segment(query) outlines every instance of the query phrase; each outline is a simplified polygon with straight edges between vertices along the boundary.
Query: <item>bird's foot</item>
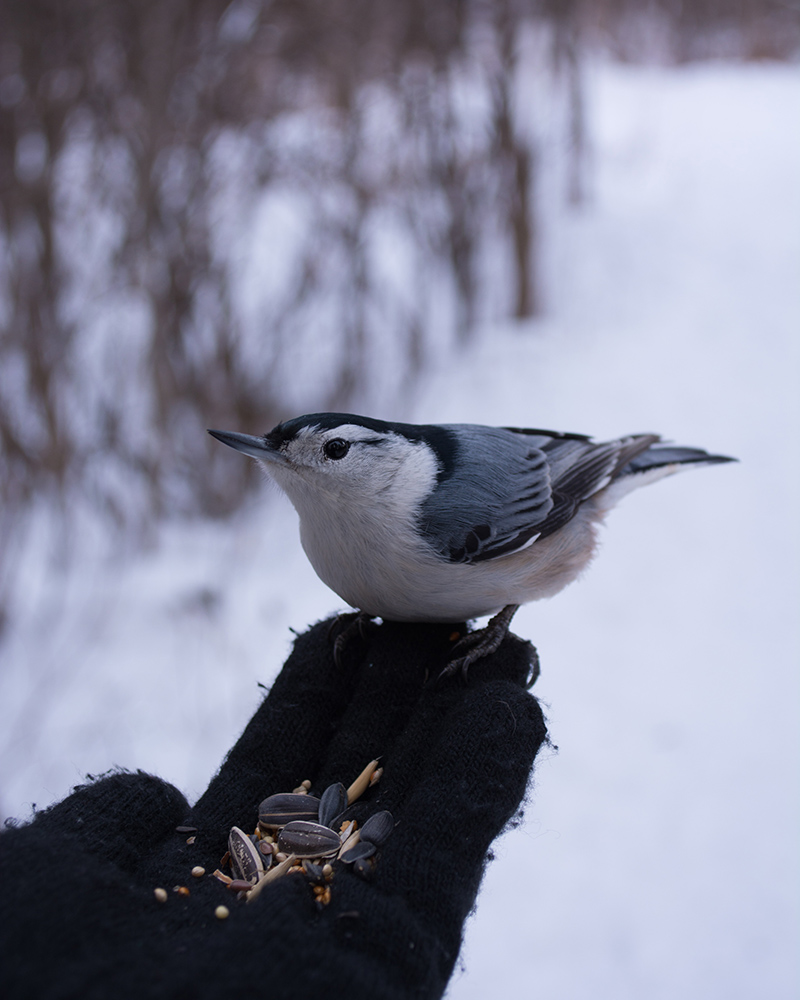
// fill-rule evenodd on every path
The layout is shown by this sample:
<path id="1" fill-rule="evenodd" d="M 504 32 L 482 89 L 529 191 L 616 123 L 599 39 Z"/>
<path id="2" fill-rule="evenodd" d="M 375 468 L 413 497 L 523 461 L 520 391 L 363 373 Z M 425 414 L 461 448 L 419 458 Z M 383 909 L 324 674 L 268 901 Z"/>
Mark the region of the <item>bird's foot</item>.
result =
<path id="1" fill-rule="evenodd" d="M 511 621 L 519 606 L 510 603 L 488 621 L 486 627 L 468 633 L 456 643 L 451 652 L 450 659 L 440 675 L 440 679 L 451 676 L 460 670 L 465 681 L 471 664 L 496 652 L 507 635 Z M 539 672 L 538 658 L 535 649 L 531 647 L 533 651 L 532 676 L 529 686 L 534 683 Z"/>
<path id="2" fill-rule="evenodd" d="M 369 628 L 374 627 L 373 617 L 361 611 L 341 614 L 331 623 L 329 637 L 333 643 L 333 654 L 335 665 L 340 666 L 347 648 L 354 639 L 359 638 L 365 641 Z"/>

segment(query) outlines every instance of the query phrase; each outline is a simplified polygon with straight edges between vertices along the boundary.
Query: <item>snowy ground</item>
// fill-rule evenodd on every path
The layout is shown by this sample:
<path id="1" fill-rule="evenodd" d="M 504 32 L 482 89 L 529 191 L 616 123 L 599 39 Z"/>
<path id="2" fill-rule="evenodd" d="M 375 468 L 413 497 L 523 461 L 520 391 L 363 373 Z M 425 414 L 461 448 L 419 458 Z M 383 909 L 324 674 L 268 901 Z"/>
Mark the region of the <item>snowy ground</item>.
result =
<path id="1" fill-rule="evenodd" d="M 539 761 L 524 825 L 499 841 L 450 991 L 451 1000 L 496 994 L 546 997 L 550 1000 L 795 997 L 797 928 L 798 608 L 798 483 L 800 275 L 800 75 L 794 67 L 717 66 L 667 70 L 598 67 L 590 79 L 590 112 L 594 137 L 593 202 L 558 234 L 550 266 L 548 319 L 490 331 L 472 351 L 431 378 L 415 410 L 415 418 L 545 426 L 602 436 L 653 429 L 677 441 L 737 456 L 742 463 L 680 475 L 627 498 L 610 519 L 599 558 L 583 580 L 550 602 L 526 607 L 513 625 L 539 647 L 544 672 L 537 686 L 558 748 Z M 341 607 L 301 556 L 289 504 L 276 497 L 256 500 L 234 523 L 172 526 L 152 549 L 122 568 L 98 560 L 90 525 L 76 541 L 79 555 L 71 572 L 58 575 L 37 557 L 47 534 L 32 540 L 17 594 L 15 624 L 1 651 L 0 728 L 4 731 L 1 810 L 19 817 L 62 796 L 85 775 L 115 764 L 152 770 L 197 797 L 260 699 L 257 681 L 269 683 L 290 647 L 291 632 Z"/>

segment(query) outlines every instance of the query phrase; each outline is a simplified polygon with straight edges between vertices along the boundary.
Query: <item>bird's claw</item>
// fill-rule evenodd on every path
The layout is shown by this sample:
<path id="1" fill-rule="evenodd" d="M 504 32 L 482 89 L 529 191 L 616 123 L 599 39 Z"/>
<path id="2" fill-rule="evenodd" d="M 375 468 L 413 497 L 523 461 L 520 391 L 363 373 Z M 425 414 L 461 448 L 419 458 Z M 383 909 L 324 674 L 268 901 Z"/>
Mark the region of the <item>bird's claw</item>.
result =
<path id="1" fill-rule="evenodd" d="M 339 614 L 330 625 L 329 637 L 333 642 L 333 654 L 335 665 L 341 666 L 346 649 L 353 639 L 357 637 L 363 640 L 367 638 L 367 629 L 373 625 L 373 617 L 361 611 Z"/>
<path id="2" fill-rule="evenodd" d="M 510 603 L 491 619 L 484 628 L 470 632 L 458 641 L 453 648 L 448 663 L 439 675 L 440 679 L 451 676 L 460 671 L 466 681 L 469 667 L 474 663 L 496 652 L 507 635 L 511 621 L 519 606 Z M 539 674 L 539 661 L 535 648 L 531 646 L 533 653 L 531 665 L 531 679 L 528 686 L 532 686 Z"/>

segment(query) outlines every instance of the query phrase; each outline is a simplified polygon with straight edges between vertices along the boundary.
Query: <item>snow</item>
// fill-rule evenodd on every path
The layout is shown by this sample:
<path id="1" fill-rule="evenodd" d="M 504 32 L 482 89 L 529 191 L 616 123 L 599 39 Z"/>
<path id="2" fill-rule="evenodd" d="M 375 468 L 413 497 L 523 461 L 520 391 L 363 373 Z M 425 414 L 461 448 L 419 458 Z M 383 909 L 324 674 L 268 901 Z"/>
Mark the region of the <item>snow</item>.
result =
<path id="1" fill-rule="evenodd" d="M 599 556 L 583 579 L 552 600 L 521 609 L 513 629 L 537 644 L 544 669 L 535 691 L 545 707 L 554 744 L 538 762 L 523 825 L 499 838 L 448 996 L 454 1000 L 498 994 L 546 996 L 548 1000 L 795 997 L 798 917 L 798 510 L 800 185 L 800 78 L 794 66 L 706 64 L 673 70 L 601 65 L 592 68 L 587 86 L 593 147 L 590 203 L 553 226 L 547 265 L 548 313 L 543 320 L 488 328 L 469 350 L 430 375 L 413 406 L 412 419 L 543 426 L 607 436 L 653 429 L 678 442 L 736 456 L 741 464 L 695 470 L 634 493 L 610 516 Z M 317 579 L 300 550 L 292 507 L 266 487 L 235 520 L 166 525 L 148 549 L 120 564 L 105 557 L 97 527 L 87 518 L 68 541 L 74 557 L 61 568 L 44 559 L 52 524 L 35 517 L 15 591 L 0 688 L 3 814 L 21 816 L 66 794 L 85 775 L 117 765 L 154 771 L 196 798 L 248 719 L 290 648 L 291 633 L 343 606 Z"/>

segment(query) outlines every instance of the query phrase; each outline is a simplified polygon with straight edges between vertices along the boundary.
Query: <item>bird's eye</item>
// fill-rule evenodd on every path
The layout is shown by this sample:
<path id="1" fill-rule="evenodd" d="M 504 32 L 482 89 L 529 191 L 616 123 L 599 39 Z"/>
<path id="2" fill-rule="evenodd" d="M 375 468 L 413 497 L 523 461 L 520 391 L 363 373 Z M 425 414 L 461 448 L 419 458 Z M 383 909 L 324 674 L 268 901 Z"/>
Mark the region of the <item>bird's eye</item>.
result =
<path id="1" fill-rule="evenodd" d="M 350 449 L 350 443 L 342 439 L 333 439 L 326 442 L 323 448 L 323 451 L 326 457 L 333 460 L 343 459 Z"/>

